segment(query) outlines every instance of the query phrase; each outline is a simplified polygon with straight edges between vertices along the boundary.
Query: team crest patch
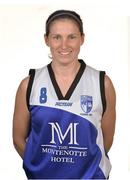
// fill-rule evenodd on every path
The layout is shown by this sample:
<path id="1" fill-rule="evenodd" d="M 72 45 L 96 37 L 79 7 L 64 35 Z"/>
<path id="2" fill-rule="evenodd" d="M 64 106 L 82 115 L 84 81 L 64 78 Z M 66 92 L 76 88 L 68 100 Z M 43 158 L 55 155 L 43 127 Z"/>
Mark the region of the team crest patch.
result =
<path id="1" fill-rule="evenodd" d="M 91 110 L 93 106 L 93 100 L 92 96 L 85 95 L 81 95 L 80 104 L 82 109 L 85 113 L 89 113 Z"/>

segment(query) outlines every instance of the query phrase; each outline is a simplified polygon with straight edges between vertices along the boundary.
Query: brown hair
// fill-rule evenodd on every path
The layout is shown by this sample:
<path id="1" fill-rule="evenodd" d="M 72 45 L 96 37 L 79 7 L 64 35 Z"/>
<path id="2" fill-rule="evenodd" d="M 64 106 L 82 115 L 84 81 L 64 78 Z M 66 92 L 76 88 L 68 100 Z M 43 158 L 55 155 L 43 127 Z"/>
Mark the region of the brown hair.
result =
<path id="1" fill-rule="evenodd" d="M 78 15 L 75 11 L 67 10 L 58 10 L 54 12 L 48 17 L 48 18 L 46 22 L 46 36 L 50 35 L 49 34 L 50 26 L 53 21 L 59 19 L 70 19 L 74 21 L 75 21 L 78 26 L 79 30 L 82 36 L 84 34 L 83 31 L 83 23 L 79 15 L 79 13 Z"/>

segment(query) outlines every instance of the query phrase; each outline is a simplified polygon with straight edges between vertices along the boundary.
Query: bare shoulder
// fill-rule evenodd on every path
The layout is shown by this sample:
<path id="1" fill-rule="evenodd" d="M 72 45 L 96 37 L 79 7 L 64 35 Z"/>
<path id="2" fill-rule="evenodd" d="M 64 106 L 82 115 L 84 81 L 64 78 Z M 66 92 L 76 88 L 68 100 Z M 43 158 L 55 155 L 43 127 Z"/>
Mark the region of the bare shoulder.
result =
<path id="1" fill-rule="evenodd" d="M 25 77 L 20 83 L 17 91 L 17 95 L 23 93 L 21 94 L 26 93 L 28 85 L 29 80 L 29 76 Z"/>
<path id="2" fill-rule="evenodd" d="M 107 75 L 105 75 L 105 87 L 108 88 L 114 85 L 113 84 L 109 76 Z M 113 88 L 114 88 L 115 87 L 113 87 Z"/>
<path id="3" fill-rule="evenodd" d="M 105 92 L 107 104 L 111 104 L 111 108 L 113 104 L 114 107 L 115 106 L 116 100 L 116 94 L 114 86 L 111 80 L 108 75 L 105 75 Z"/>
<path id="4" fill-rule="evenodd" d="M 20 104 L 24 103 L 25 104 L 24 102 L 26 101 L 26 94 L 29 81 L 29 76 L 25 78 L 20 82 L 20 83 L 17 90 L 16 95 L 16 101 L 17 105 Z"/>
<path id="5" fill-rule="evenodd" d="M 115 89 L 113 84 L 112 81 L 108 75 L 105 75 L 105 88 L 106 90 L 110 90 L 114 91 L 115 94 Z"/>
<path id="6" fill-rule="evenodd" d="M 18 89 L 23 91 L 27 90 L 29 80 L 29 76 L 28 76 L 22 80 L 20 84 Z"/>

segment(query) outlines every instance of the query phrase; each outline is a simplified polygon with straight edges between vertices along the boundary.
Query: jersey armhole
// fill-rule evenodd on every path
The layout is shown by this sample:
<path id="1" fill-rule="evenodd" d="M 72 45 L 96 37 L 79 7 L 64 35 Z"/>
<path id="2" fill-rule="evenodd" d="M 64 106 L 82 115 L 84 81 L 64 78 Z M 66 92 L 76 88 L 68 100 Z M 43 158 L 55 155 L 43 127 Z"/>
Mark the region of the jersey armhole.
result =
<path id="1" fill-rule="evenodd" d="M 102 117 L 106 109 L 106 103 L 105 90 L 105 71 L 100 71 L 100 88 L 101 98 L 103 110 Z"/>
<path id="2" fill-rule="evenodd" d="M 31 92 L 34 79 L 35 73 L 35 69 L 30 69 L 29 72 L 30 77 L 29 80 L 27 90 L 26 97 L 26 101 L 28 109 L 29 111 L 29 106 L 30 102 L 29 104 L 30 100 L 30 96 Z"/>

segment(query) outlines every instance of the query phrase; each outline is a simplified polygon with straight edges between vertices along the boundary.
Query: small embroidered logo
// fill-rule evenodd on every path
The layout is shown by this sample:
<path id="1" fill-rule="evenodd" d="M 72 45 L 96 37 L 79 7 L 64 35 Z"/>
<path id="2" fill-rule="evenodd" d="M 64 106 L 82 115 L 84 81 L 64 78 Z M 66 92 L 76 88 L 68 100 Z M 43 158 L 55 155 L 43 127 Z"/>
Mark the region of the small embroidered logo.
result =
<path id="1" fill-rule="evenodd" d="M 85 113 L 89 113 L 92 109 L 93 105 L 93 100 L 92 96 L 85 95 L 81 95 L 80 100 L 80 104 L 82 109 Z"/>

